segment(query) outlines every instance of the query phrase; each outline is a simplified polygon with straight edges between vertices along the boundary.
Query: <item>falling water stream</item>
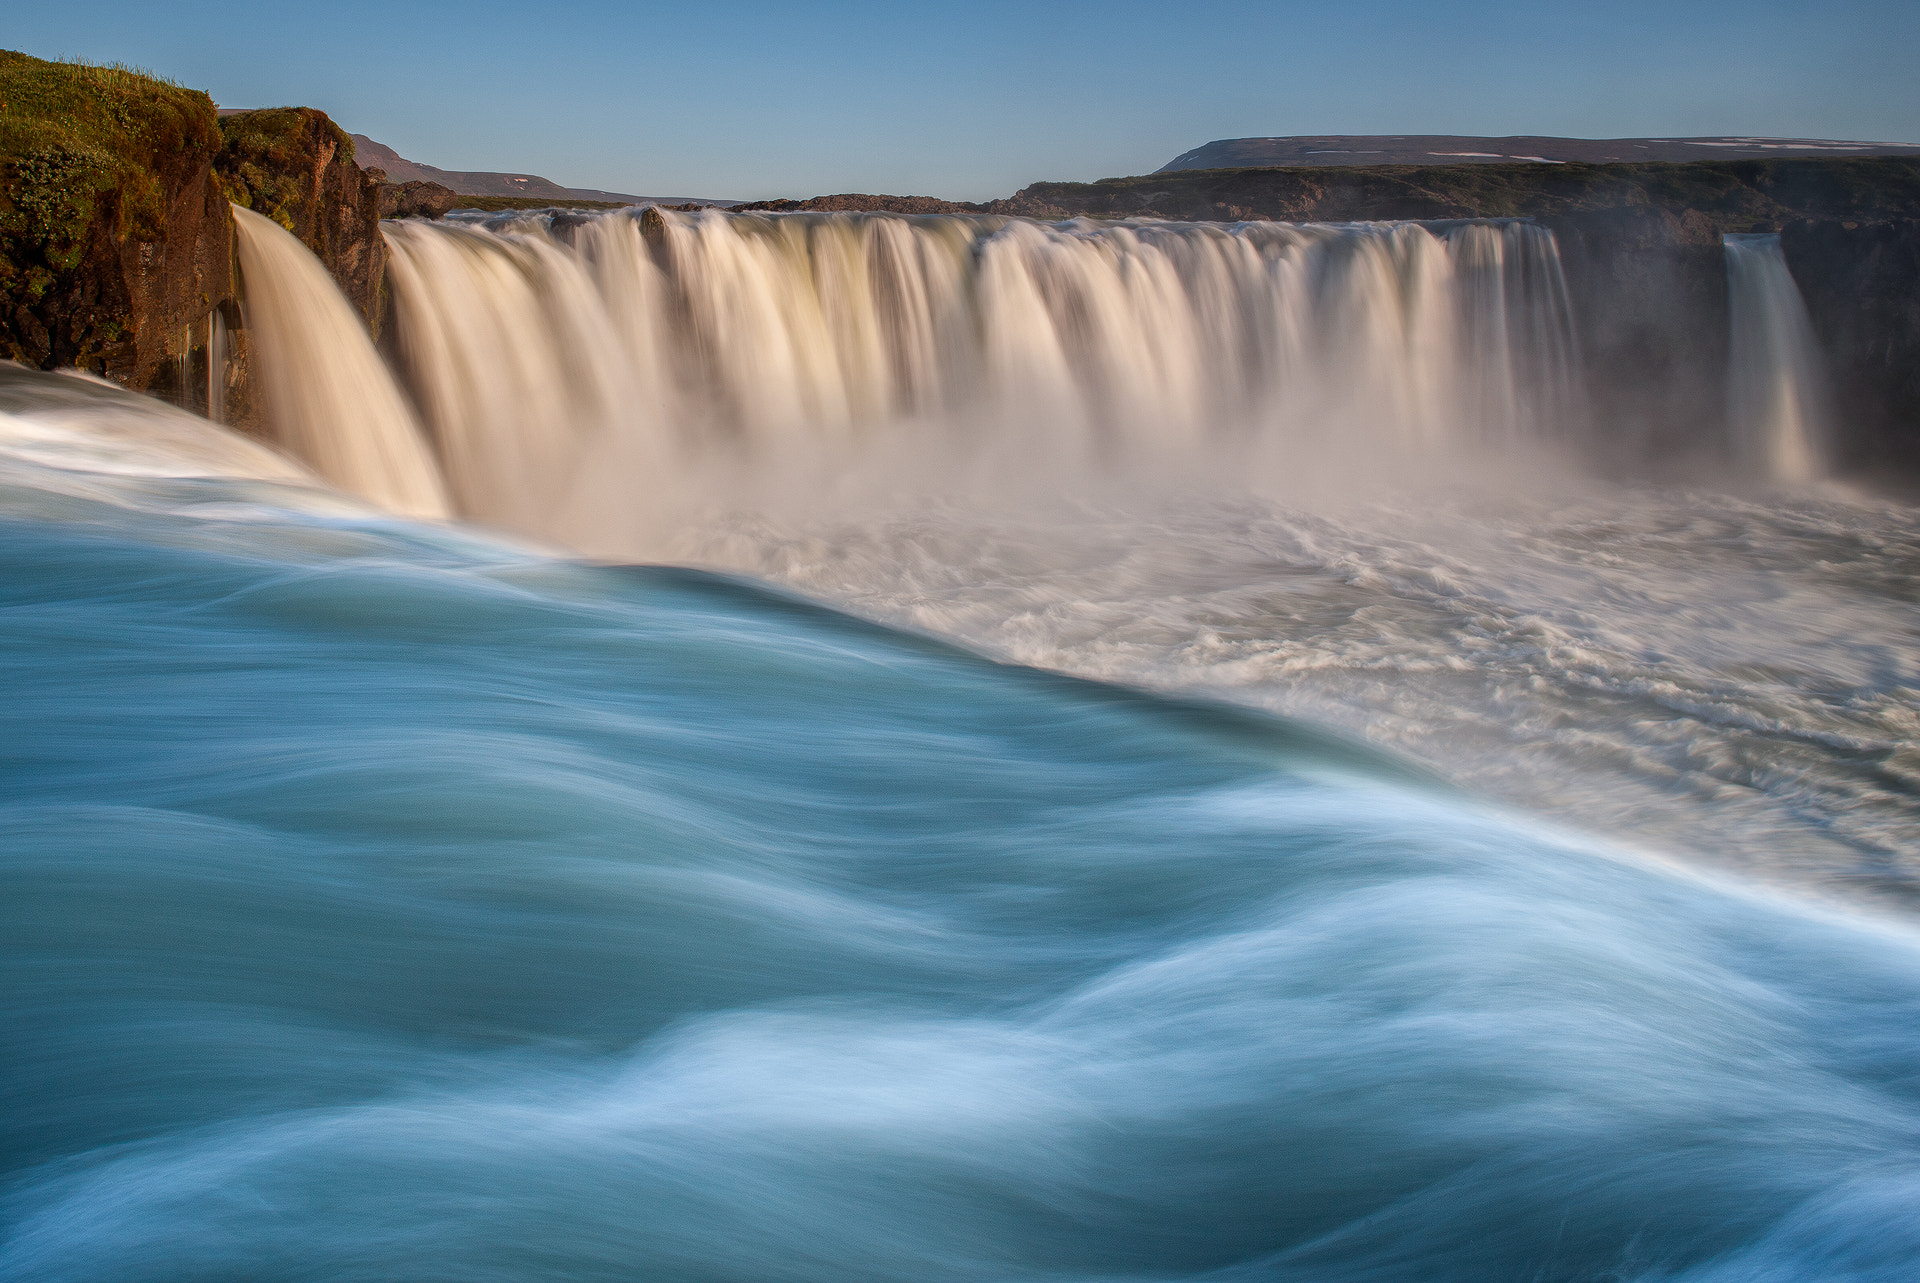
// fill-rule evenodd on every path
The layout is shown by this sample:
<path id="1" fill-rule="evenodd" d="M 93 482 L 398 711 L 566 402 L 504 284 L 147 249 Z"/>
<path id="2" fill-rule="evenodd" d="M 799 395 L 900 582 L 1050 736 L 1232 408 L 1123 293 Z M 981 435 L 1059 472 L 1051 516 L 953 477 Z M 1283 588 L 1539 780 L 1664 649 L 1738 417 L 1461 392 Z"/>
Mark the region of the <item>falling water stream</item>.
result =
<path id="1" fill-rule="evenodd" d="M 1728 415 L 1735 459 L 1749 474 L 1785 482 L 1807 482 L 1826 474 L 1829 427 L 1818 349 L 1801 295 L 1787 267 L 1778 233 L 1731 234 L 1725 237 L 1732 323 Z"/>
<path id="2" fill-rule="evenodd" d="M 401 351 L 462 512 L 612 553 L 643 534 L 642 523 L 714 491 L 809 489 L 857 474 L 977 477 L 989 487 L 1047 476 L 1267 473 L 1308 478 L 1327 456 L 1416 473 L 1460 447 L 1551 443 L 1578 411 L 1565 290 L 1551 236 L 1528 223 L 1335 227 L 1174 225 L 1052 226 L 1003 219 L 653 214 L 565 223 L 530 217 L 459 228 L 404 222 L 389 227 Z"/>
<path id="3" fill-rule="evenodd" d="M 251 287 L 246 304 L 247 320 L 260 350 L 259 375 L 279 442 L 337 485 L 400 513 L 421 518 L 445 517 L 449 511 L 437 468 L 408 405 L 367 336 L 364 325 L 321 264 L 299 241 L 266 217 L 236 206 L 234 212 L 239 261 Z"/>

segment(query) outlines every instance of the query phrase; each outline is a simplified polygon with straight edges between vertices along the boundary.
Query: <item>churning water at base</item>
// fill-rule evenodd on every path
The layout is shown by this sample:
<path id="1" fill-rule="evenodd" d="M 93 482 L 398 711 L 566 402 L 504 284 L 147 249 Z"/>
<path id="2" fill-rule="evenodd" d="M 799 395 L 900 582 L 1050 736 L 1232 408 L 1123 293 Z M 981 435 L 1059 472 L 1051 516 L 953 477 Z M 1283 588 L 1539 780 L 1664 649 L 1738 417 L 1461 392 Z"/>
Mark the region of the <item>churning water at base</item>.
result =
<path id="1" fill-rule="evenodd" d="M 1232 700 L 1337 728 L 1416 759 L 1460 784 L 1570 824 L 1821 893 L 1920 901 L 1920 521 L 1911 504 L 1832 494 L 1722 493 L 1696 488 L 1576 486 L 1563 482 L 1495 493 L 1460 486 L 1316 506 L 1217 491 L 1151 496 L 1108 493 L 1002 510 L 935 502 L 854 510 L 714 513 L 686 525 L 653 555 L 765 575 L 879 620 L 956 639 L 995 656 L 1076 674 Z"/>
<path id="2" fill-rule="evenodd" d="M 0 384 L 6 771 L 0 775 L 6 1110 L 0 1117 L 0 1280 L 993 1280 L 1460 1280 L 1905 1280 L 1920 1252 L 1920 942 L 1908 926 L 1823 914 L 1571 838 L 1477 804 L 1391 759 L 1292 722 L 1001 665 L 717 575 L 576 565 L 359 509 L 173 412 L 79 381 L 17 374 Z"/>

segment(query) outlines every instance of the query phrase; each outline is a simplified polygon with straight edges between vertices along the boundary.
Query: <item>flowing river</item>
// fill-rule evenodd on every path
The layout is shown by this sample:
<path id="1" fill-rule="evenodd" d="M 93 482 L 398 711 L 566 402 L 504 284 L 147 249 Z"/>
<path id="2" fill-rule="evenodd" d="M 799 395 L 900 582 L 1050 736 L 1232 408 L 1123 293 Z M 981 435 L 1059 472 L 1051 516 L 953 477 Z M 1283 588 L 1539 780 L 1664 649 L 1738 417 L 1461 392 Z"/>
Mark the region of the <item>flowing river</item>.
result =
<path id="1" fill-rule="evenodd" d="M 1003 1283 L 1909 1279 L 1920 1256 L 1920 524 L 1910 503 L 1827 481 L 1816 373 L 1782 287 L 1767 245 L 1736 244 L 1734 415 L 1713 477 L 1623 482 L 1587 405 L 1554 244 L 1529 224 L 1050 227 L 1001 219 L 624 214 L 391 225 L 395 381 L 276 228 L 242 221 L 249 312 L 278 449 L 85 378 L 0 368 L 5 870 L 0 1280 L 862 1280 Z"/>

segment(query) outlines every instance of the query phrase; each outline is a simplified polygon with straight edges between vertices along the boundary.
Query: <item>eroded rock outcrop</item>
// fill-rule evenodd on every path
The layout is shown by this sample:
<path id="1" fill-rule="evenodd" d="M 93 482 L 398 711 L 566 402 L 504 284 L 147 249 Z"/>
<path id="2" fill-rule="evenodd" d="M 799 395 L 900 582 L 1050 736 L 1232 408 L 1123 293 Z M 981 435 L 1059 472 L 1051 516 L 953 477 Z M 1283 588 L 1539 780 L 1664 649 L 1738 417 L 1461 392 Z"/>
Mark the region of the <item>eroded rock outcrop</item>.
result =
<path id="1" fill-rule="evenodd" d="M 270 218 L 299 238 L 325 264 L 356 309 L 376 329 L 384 312 L 385 245 L 379 231 L 384 173 L 364 170 L 355 164 L 352 139 L 322 112 L 311 108 L 277 108 L 223 115 L 219 122 L 224 141 L 215 168 L 231 202 Z"/>
<path id="2" fill-rule="evenodd" d="M 381 181 L 378 190 L 378 215 L 381 219 L 400 218 L 442 218 L 461 202 L 461 197 L 450 188 L 436 182 L 415 180 L 402 183 Z M 365 171 L 371 176 L 384 180 L 384 171 L 375 168 Z"/>
<path id="3" fill-rule="evenodd" d="M 1873 218 L 1908 216 L 1920 205 L 1920 158 L 1853 158 L 1653 164 L 1506 164 L 1192 170 L 1078 183 L 1036 183 L 987 208 L 996 213 L 1028 217 L 1156 217 L 1203 221 L 1277 220 L 1338 222 L 1363 220 L 1525 217 L 1545 219 L 1608 209 L 1648 206 L 1701 215 L 1724 233 L 1804 217 Z"/>
<path id="4" fill-rule="evenodd" d="M 0 356 L 42 368 L 79 365 L 129 386 L 190 401 L 203 385 L 211 315 L 233 299 L 232 236 L 226 201 L 212 172 L 223 141 L 208 95 L 131 71 L 44 60 L 0 50 L 0 302 Z"/>
<path id="5" fill-rule="evenodd" d="M 454 203 L 454 193 L 434 183 L 387 184 L 381 172 L 357 167 L 350 138 L 322 112 L 301 107 L 219 114 L 208 96 L 142 73 L 0 53 L 0 357 L 42 368 L 77 366 L 255 430 L 265 430 L 251 387 L 249 345 L 234 260 L 233 203 L 255 210 L 287 228 L 318 256 L 373 331 L 386 315 L 382 216 L 441 217 Z"/>

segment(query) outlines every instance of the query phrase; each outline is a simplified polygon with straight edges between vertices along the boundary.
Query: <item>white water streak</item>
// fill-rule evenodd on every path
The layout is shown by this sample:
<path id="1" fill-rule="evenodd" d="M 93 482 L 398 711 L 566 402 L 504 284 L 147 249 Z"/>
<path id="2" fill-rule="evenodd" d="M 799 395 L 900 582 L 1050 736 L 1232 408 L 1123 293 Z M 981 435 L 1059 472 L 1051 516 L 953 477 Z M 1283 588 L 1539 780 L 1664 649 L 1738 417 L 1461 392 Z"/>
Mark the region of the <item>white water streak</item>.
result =
<path id="1" fill-rule="evenodd" d="M 1735 459 L 1747 472 L 1770 480 L 1792 483 L 1816 480 L 1827 473 L 1827 403 L 1818 349 L 1804 303 L 1787 267 L 1778 234 L 1733 234 L 1725 237 L 1731 312 L 1729 415 Z"/>
<path id="2" fill-rule="evenodd" d="M 233 208 L 242 273 L 247 284 L 246 315 L 258 352 L 258 367 L 276 440 L 332 483 L 403 515 L 436 519 L 450 514 L 437 469 L 405 399 L 366 334 L 365 328 L 322 264 L 290 234 L 265 217 L 237 206 Z"/>
<path id="3" fill-rule="evenodd" d="M 1553 438 L 1578 406 L 1565 290 L 1551 233 L 1527 224 L 1301 226 L 1140 223 L 1047 225 L 1004 219 L 619 213 L 579 222 L 522 216 L 461 228 L 418 222 L 387 224 L 402 352 L 460 512 L 534 533 L 596 543 L 583 507 L 605 508 L 611 486 L 627 511 L 672 502 L 723 466 L 729 479 L 817 476 L 823 483 L 885 455 L 941 477 L 958 468 L 998 480 L 1101 472 L 1153 476 L 1168 468 L 1290 474 L 1329 450 L 1412 463 L 1471 448 Z"/>

